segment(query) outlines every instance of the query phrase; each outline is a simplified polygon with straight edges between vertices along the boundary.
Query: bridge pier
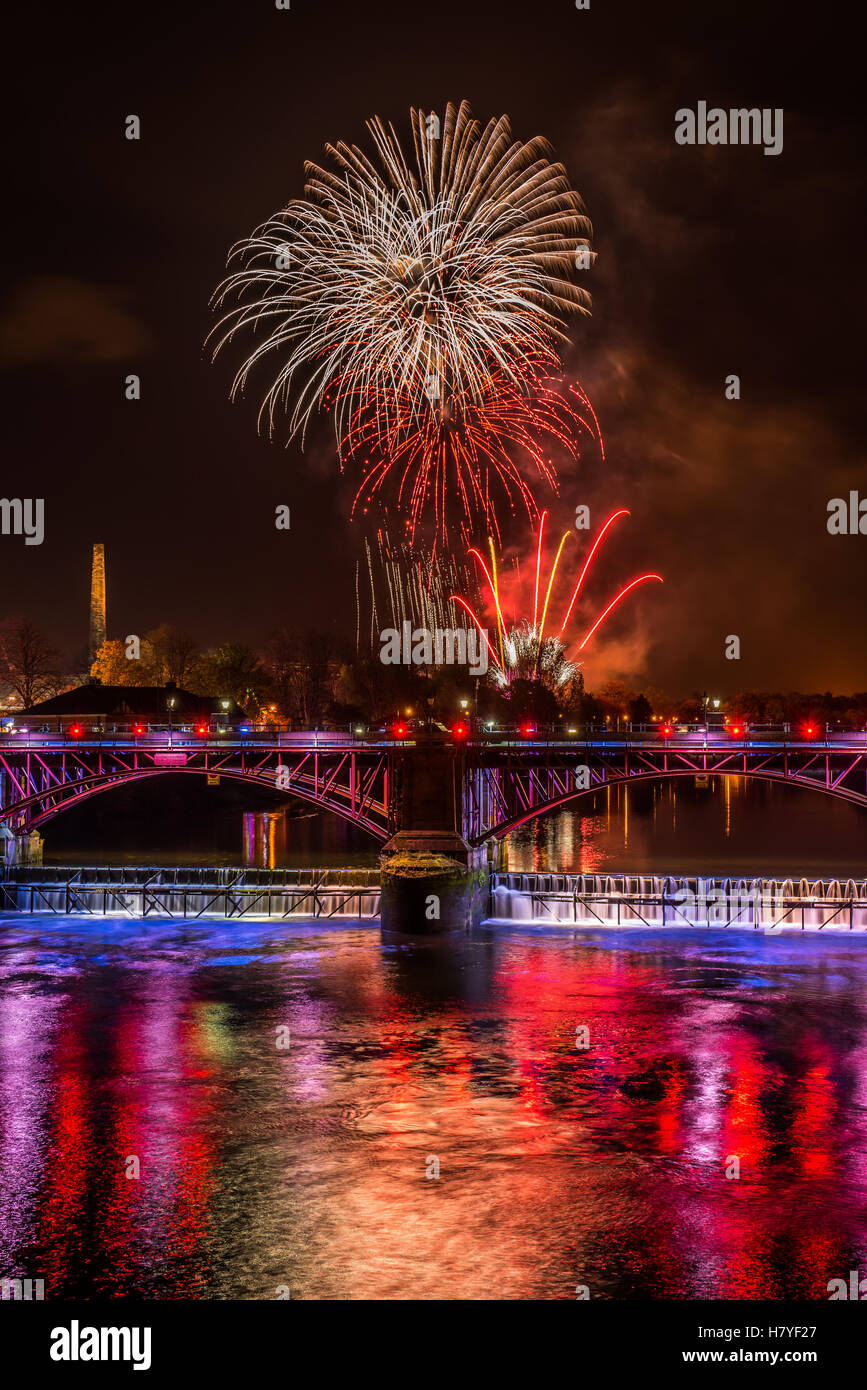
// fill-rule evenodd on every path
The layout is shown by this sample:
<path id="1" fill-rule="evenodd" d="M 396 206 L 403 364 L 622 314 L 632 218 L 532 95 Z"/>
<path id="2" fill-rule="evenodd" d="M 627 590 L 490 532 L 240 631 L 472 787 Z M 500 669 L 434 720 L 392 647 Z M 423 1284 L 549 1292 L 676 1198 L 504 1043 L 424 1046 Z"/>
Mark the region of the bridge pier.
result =
<path id="1" fill-rule="evenodd" d="M 486 847 L 474 849 L 460 836 L 448 831 L 403 831 L 396 834 L 383 849 L 381 856 L 381 923 L 383 930 L 416 935 L 459 930 L 478 924 L 489 912 L 489 876 Z"/>
<path id="2" fill-rule="evenodd" d="M 8 866 L 23 865 L 42 865 L 44 845 L 42 836 L 37 831 L 15 834 L 6 824 L 0 824 L 0 855 L 4 864 Z"/>
<path id="3" fill-rule="evenodd" d="M 385 846 L 381 854 L 381 923 L 383 930 L 416 935 L 455 931 L 478 924 L 489 911 L 489 876 L 487 848 L 472 848 L 461 833 L 462 793 L 465 754 L 460 750 L 421 742 L 400 761 L 399 823 L 402 827 Z"/>

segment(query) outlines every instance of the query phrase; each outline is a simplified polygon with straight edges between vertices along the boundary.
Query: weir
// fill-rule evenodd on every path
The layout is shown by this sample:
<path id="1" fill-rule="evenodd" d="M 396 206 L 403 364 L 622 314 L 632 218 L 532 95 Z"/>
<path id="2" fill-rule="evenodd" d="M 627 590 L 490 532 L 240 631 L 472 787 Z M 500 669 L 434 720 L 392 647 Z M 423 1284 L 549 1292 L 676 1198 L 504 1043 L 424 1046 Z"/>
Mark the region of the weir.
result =
<path id="1" fill-rule="evenodd" d="M 196 867 L 86 867 L 78 868 L 14 866 L 0 873 L 0 912 L 141 917 L 203 918 L 358 919 L 378 920 L 380 910 L 379 871 L 361 868 L 309 869 L 272 869 Z"/>
<path id="2" fill-rule="evenodd" d="M 867 932 L 867 879 L 750 878 L 624 874 L 514 873 L 493 873 L 489 892 L 479 904 L 479 919 L 492 923 L 561 929 L 696 928 Z M 380 921 L 386 929 L 394 929 L 381 913 L 380 870 L 371 868 L 269 869 L 189 866 L 51 867 L 16 865 L 0 870 L 0 914 L 37 913 L 90 916 L 297 920 Z M 420 934 L 427 931 L 421 905 L 413 919 Z M 425 888 L 430 888 L 430 869 L 422 875 Z"/>
<path id="3" fill-rule="evenodd" d="M 579 875 L 552 873 L 499 873 L 492 878 L 490 921 L 589 928 L 670 927 L 752 928 L 758 930 L 834 930 L 867 931 L 867 879 L 747 878 L 629 874 Z"/>

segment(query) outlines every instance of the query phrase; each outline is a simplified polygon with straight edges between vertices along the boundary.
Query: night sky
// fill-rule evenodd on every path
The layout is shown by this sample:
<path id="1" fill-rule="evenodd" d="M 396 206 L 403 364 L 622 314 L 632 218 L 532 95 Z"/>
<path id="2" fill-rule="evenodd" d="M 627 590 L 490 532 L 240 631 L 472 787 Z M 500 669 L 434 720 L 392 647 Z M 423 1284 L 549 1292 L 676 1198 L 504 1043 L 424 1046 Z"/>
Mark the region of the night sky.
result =
<path id="1" fill-rule="evenodd" d="M 480 120 L 508 112 L 517 138 L 547 135 L 583 197 L 594 225 L 593 318 L 574 322 L 569 365 L 589 393 L 604 427 L 607 460 L 589 454 L 563 483 L 556 517 L 567 521 L 578 504 L 632 509 L 597 574 L 600 600 L 639 569 L 660 569 L 666 585 L 648 587 L 587 656 L 588 687 L 614 675 L 672 690 L 867 690 L 867 649 L 863 626 L 867 536 L 829 536 L 827 501 L 867 487 L 864 459 L 863 177 L 857 154 L 864 80 L 843 7 L 759 3 L 627 3 L 597 0 L 583 13 L 569 0 L 490 4 L 293 1 L 287 13 L 265 0 L 205 4 L 38 6 L 10 39 L 4 126 L 7 148 L 4 279 L 0 309 L 0 359 L 6 439 L 3 496 L 45 497 L 47 533 L 42 547 L 0 536 L 0 614 L 33 617 L 71 657 L 86 644 L 91 543 L 106 542 L 110 636 L 141 633 L 165 620 L 191 629 L 204 644 L 226 638 L 257 644 L 284 622 L 353 635 L 356 537 L 347 519 L 351 489 L 339 482 L 330 425 L 325 421 L 304 455 L 256 435 L 256 399 L 229 403 L 233 358 L 212 362 L 203 344 L 212 322 L 208 304 L 230 246 L 303 191 L 303 159 L 320 160 L 327 139 L 366 143 L 364 119 L 378 113 L 408 138 L 408 108 L 468 99 Z M 771 158 L 754 146 L 678 147 L 674 138 L 676 108 L 709 105 L 785 108 L 784 152 Z M 124 400 L 124 376 L 141 374 L 142 401 Z M 291 532 L 274 529 L 274 507 L 292 507 Z M 724 660 L 726 635 L 741 636 L 742 660 Z M 123 138 L 128 113 L 142 117 L 141 141 Z M 724 399 L 727 374 L 740 375 L 741 401 Z"/>

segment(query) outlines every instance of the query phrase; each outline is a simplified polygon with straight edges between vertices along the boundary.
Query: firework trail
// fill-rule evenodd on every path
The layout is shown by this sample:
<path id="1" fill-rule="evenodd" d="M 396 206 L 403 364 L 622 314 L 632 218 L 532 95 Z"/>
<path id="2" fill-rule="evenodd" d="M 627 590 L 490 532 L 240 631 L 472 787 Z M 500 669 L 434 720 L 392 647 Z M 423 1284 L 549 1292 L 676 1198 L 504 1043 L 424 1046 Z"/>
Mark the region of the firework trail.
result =
<path id="1" fill-rule="evenodd" d="M 356 578 L 357 628 L 356 650 L 361 651 L 362 615 L 362 607 L 369 605 L 370 650 L 377 650 L 383 628 L 401 629 L 403 622 L 410 622 L 414 630 L 422 628 L 430 632 L 465 627 L 464 620 L 456 621 L 456 610 L 450 596 L 452 590 L 460 586 L 478 596 L 478 588 L 473 570 L 440 551 L 435 551 L 403 541 L 395 543 L 385 528 L 380 528 L 373 544 L 365 539 L 366 581 L 364 600 L 359 585 L 362 563 L 358 562 Z"/>
<path id="2" fill-rule="evenodd" d="M 571 407 L 544 383 L 561 372 L 560 350 L 569 315 L 589 312 L 589 295 L 574 283 L 577 248 L 588 248 L 591 229 L 581 200 L 543 138 L 515 142 L 506 116 L 481 127 L 465 103 L 448 105 L 443 117 L 412 110 L 413 153 L 406 155 L 393 128 L 375 117 L 368 123 L 376 159 L 343 142 L 326 146 L 330 167 L 307 163 L 305 193 L 232 250 L 229 275 L 213 297 L 221 317 L 214 330 L 215 354 L 239 333 L 258 339 L 234 378 L 233 396 L 243 391 L 255 369 L 267 363 L 270 377 L 258 420 L 273 435 L 285 416 L 290 438 L 304 435 L 319 410 L 332 411 L 341 464 L 353 462 L 366 473 L 358 495 L 370 499 L 390 478 L 416 526 L 429 512 L 445 530 L 445 500 L 450 491 L 468 523 L 480 516 L 493 521 L 500 496 L 531 511 L 532 497 L 510 452 L 522 448 L 546 483 L 554 471 L 537 438 L 548 435 L 566 442 L 572 435 Z"/>
<path id="3" fill-rule="evenodd" d="M 570 660 L 567 653 L 566 629 L 595 557 L 611 527 L 622 517 L 630 515 L 628 509 L 619 509 L 609 516 L 595 538 L 574 586 L 558 629 L 545 635 L 550 602 L 563 550 L 573 533 L 565 532 L 561 538 L 543 596 L 542 562 L 546 512 L 541 515 L 535 547 L 536 564 L 532 623 L 527 619 L 508 625 L 503 613 L 494 542 L 489 538 L 490 566 L 480 551 L 474 547 L 468 551 L 483 578 L 493 604 L 497 622 L 497 648 L 486 638 L 494 664 L 494 677 L 501 684 L 508 684 L 515 679 L 541 679 L 548 685 L 564 684 L 576 674 L 580 663 Z M 648 581 L 664 582 L 657 573 L 645 573 L 634 578 L 620 589 L 584 633 L 576 649 L 576 655 L 581 652 L 609 615 L 629 593 Z M 459 594 L 451 594 L 453 601 L 459 604 L 484 637 L 486 631 L 472 604 Z"/>

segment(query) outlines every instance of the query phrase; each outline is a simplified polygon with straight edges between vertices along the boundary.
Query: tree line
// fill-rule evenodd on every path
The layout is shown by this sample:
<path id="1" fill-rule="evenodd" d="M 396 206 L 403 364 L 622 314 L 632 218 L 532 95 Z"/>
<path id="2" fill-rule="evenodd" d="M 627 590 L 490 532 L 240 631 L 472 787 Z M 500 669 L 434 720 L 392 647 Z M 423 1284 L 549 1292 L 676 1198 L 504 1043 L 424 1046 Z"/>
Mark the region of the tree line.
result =
<path id="1" fill-rule="evenodd" d="M 25 617 L 0 622 L 0 704 L 13 697 L 24 708 L 89 680 L 120 686 L 160 686 L 170 682 L 201 696 L 234 700 L 250 718 L 309 727 L 413 719 L 449 724 L 464 716 L 497 723 L 521 722 L 594 724 L 647 723 L 657 719 L 699 723 L 709 705 L 705 691 L 680 698 L 650 684 L 638 690 L 621 681 L 608 681 L 592 692 L 586 688 L 583 670 L 562 684 L 548 678 L 513 680 L 507 688 L 498 688 L 489 678 L 476 680 L 457 666 L 385 665 L 375 657 L 358 658 L 324 633 L 282 626 L 260 650 L 232 641 L 204 649 L 190 633 L 166 623 L 146 633 L 135 646 L 119 640 L 106 640 L 91 664 L 83 657 L 71 674 L 45 633 Z M 864 728 L 867 723 L 867 692 L 851 694 L 745 691 L 721 700 L 720 711 L 736 722 Z"/>

